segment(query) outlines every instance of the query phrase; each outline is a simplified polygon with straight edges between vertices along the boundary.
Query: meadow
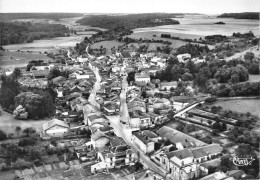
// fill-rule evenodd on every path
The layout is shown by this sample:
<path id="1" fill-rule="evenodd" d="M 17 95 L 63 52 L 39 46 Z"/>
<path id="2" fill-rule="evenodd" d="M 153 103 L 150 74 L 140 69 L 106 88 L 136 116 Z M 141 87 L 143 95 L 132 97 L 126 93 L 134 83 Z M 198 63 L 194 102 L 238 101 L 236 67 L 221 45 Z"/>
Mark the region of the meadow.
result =
<path id="1" fill-rule="evenodd" d="M 161 34 L 165 33 L 166 32 L 156 31 L 139 32 L 135 32 L 134 30 L 134 33 L 130 35 L 127 35 L 127 37 L 136 39 L 140 39 L 140 38 L 144 39 L 148 39 L 153 40 L 151 39 L 158 40 L 168 41 L 172 43 L 170 46 L 174 49 L 176 49 L 182 46 L 183 46 L 188 43 L 189 42 L 187 42 L 180 40 L 171 39 L 165 38 L 161 38 Z M 172 33 L 167 33 L 172 35 L 170 36 L 179 37 L 185 39 L 185 38 L 190 39 L 197 39 L 197 41 L 200 37 L 203 38 L 205 37 L 203 36 L 190 34 L 176 33 L 170 32 Z M 211 45 L 210 45 L 207 46 L 211 49 L 215 47 Z M 191 43 L 194 44 L 200 44 L 198 43 Z M 200 45 L 204 46 L 204 44 L 202 44 Z"/>
<path id="2" fill-rule="evenodd" d="M 33 127 L 39 133 L 43 132 L 42 131 L 42 124 L 49 121 L 50 120 L 49 118 L 38 120 L 17 120 L 13 118 L 12 114 L 10 114 L 2 110 L 1 106 L 0 109 L 2 114 L 0 116 L 0 124 L 1 130 L 5 131 L 7 133 L 15 133 L 15 128 L 16 126 L 20 126 L 23 130 L 24 129 L 28 127 Z"/>
<path id="3" fill-rule="evenodd" d="M 256 115 L 260 117 L 260 99 L 237 99 L 237 100 L 219 101 L 213 104 L 216 106 L 221 106 L 225 109 L 226 109 L 238 112 L 245 113 L 250 112 L 252 114 Z"/>
<path id="4" fill-rule="evenodd" d="M 0 51 L 0 66 L 1 68 L 6 67 L 20 67 L 25 66 L 27 65 L 29 61 L 34 60 L 45 60 L 47 61 L 52 59 L 50 58 L 44 54 L 35 53 L 21 52 L 14 52 Z"/>
<path id="5" fill-rule="evenodd" d="M 82 35 L 78 36 L 62 37 L 42 40 L 36 40 L 31 43 L 18 44 L 14 44 L 3 46 L 3 48 L 8 50 L 11 51 L 18 51 L 16 50 L 25 51 L 31 51 L 44 53 L 46 51 L 52 51 L 60 47 L 72 47 L 76 46 L 76 43 L 78 43 L 82 41 L 86 35 Z"/>

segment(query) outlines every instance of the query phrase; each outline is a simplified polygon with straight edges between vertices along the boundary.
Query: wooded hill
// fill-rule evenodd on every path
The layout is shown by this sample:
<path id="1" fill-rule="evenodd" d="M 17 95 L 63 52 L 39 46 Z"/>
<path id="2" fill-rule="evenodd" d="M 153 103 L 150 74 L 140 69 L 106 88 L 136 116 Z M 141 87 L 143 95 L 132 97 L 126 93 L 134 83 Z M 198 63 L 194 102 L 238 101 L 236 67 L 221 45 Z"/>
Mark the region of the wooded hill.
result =
<path id="1" fill-rule="evenodd" d="M 10 44 L 14 44 L 27 43 L 31 42 L 34 40 L 44 39 L 58 37 L 63 37 L 68 35 L 70 31 L 69 30 L 66 26 L 58 24 L 53 24 L 33 23 L 28 22 L 24 23 L 17 23 L 19 22 L 14 23 L 10 23 L 0 22 L 1 31 L 0 36 L 0 44 L 1 46 Z"/>
<path id="2" fill-rule="evenodd" d="M 0 21 L 4 22 L 8 22 L 17 19 L 49 19 L 58 20 L 64 18 L 70 18 L 83 16 L 83 14 L 77 13 L 0 13 Z"/>
<path id="3" fill-rule="evenodd" d="M 219 16 L 217 17 L 220 18 L 227 18 L 242 19 L 254 19 L 259 20 L 259 12 L 244 12 L 242 13 L 226 13 L 222 14 Z"/>
<path id="4" fill-rule="evenodd" d="M 166 25 L 179 24 L 179 21 L 171 19 L 172 18 L 176 17 L 178 15 L 183 15 L 181 14 L 176 14 L 156 13 L 147 14 L 138 14 L 120 15 L 116 16 L 108 15 L 95 15 L 87 16 L 77 21 L 79 23 L 82 25 L 86 25 L 94 27 L 98 27 L 108 29 L 114 29 L 118 27 L 122 27 L 122 26 L 128 29 L 140 28 L 157 26 Z"/>

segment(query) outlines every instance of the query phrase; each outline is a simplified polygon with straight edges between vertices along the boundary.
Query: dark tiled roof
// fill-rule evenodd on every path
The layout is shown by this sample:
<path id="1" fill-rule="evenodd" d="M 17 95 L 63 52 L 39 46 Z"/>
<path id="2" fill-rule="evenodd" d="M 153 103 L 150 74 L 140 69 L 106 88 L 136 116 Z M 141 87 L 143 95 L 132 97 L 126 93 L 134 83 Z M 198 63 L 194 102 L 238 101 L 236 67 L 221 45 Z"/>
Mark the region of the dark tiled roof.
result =
<path id="1" fill-rule="evenodd" d="M 147 144 L 151 142 L 152 142 L 149 138 L 149 137 L 145 135 L 146 134 L 141 132 L 141 131 L 138 131 L 131 133 L 135 136 L 145 144 Z"/>
<path id="2" fill-rule="evenodd" d="M 171 157 L 175 157 L 174 156 L 180 159 L 184 159 L 189 157 L 193 157 L 193 155 L 190 150 L 186 149 L 182 149 L 182 150 L 173 151 L 166 154 L 166 155 L 168 158 L 169 160 Z"/>
<path id="3" fill-rule="evenodd" d="M 112 147 L 116 147 L 120 145 L 127 145 L 125 141 L 120 137 L 115 137 L 110 139 L 110 143 Z"/>
<path id="4" fill-rule="evenodd" d="M 123 52 L 121 53 L 123 58 L 131 58 L 131 56 L 129 52 Z"/>

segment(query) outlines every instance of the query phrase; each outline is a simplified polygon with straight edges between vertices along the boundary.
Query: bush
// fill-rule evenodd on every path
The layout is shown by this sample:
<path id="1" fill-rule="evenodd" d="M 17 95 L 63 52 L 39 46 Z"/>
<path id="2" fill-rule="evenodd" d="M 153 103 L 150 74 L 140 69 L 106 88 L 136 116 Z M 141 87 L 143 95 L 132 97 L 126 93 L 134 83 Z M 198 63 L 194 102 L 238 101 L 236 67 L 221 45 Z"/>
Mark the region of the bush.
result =
<path id="1" fill-rule="evenodd" d="M 0 131 L 0 141 L 6 140 L 7 138 L 7 136 L 5 132 L 1 130 Z"/>
<path id="2" fill-rule="evenodd" d="M 38 139 L 31 137 L 27 137 L 29 138 L 26 138 L 19 140 L 18 145 L 21 146 L 31 146 L 36 144 L 37 140 Z"/>
<path id="3" fill-rule="evenodd" d="M 56 147 L 58 143 L 57 142 L 55 139 L 52 139 L 50 142 L 50 144 Z"/>

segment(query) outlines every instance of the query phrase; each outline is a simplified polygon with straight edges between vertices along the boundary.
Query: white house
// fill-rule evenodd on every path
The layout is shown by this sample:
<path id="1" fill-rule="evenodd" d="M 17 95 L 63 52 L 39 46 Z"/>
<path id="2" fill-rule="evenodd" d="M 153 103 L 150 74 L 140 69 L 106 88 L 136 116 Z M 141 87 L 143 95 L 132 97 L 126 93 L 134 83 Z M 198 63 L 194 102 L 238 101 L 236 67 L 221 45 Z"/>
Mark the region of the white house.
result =
<path id="1" fill-rule="evenodd" d="M 142 131 L 138 131 L 132 132 L 132 140 L 135 145 L 142 151 L 145 153 L 149 153 L 154 151 L 154 143 L 159 139 L 157 135 L 151 131 L 149 130 L 146 130 Z"/>
<path id="2" fill-rule="evenodd" d="M 57 119 L 53 119 L 53 120 L 47 122 L 43 124 L 43 135 L 48 136 L 57 137 L 61 137 L 67 134 L 68 132 L 69 134 L 69 125 L 63 121 Z"/>
<path id="3" fill-rule="evenodd" d="M 141 82 L 146 83 L 150 82 L 150 77 L 147 73 L 143 71 L 144 72 L 138 73 L 136 73 L 135 76 L 135 82 Z"/>
<path id="4" fill-rule="evenodd" d="M 185 61 L 190 59 L 191 57 L 191 55 L 187 53 L 185 54 L 181 54 L 177 55 L 178 61 L 181 62 L 185 62 Z"/>

